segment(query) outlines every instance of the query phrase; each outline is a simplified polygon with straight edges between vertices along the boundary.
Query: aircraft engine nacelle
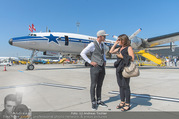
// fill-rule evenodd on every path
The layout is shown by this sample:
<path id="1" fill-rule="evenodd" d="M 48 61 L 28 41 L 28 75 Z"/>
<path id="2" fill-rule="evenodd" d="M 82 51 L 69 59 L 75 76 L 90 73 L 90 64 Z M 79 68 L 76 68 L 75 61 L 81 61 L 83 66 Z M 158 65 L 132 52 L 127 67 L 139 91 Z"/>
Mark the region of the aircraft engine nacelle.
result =
<path id="1" fill-rule="evenodd" d="M 49 51 L 45 51 L 44 53 L 43 51 L 43 55 L 52 56 L 58 56 L 59 54 L 59 52 Z"/>
<path id="2" fill-rule="evenodd" d="M 137 49 L 142 45 L 142 39 L 138 37 L 135 36 L 132 40 L 131 38 L 131 44 L 132 48 Z"/>

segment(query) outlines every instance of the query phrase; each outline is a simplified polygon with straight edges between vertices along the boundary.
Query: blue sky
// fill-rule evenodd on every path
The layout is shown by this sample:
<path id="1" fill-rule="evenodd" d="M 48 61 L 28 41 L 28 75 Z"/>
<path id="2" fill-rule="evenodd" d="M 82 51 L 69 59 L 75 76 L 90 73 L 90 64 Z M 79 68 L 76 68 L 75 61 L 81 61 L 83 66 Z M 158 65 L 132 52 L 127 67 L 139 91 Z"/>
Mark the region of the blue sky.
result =
<path id="1" fill-rule="evenodd" d="M 1 0 L 0 9 L 0 31 L 1 35 L 0 40 L 0 57 L 5 56 L 27 56 L 31 54 L 31 52 L 27 50 L 9 45 L 8 40 L 13 37 L 24 36 L 28 35 L 30 32 L 28 29 L 29 25 L 34 24 L 38 32 L 42 31 L 46 31 L 47 26 L 51 31 L 60 32 L 64 32 L 77 33 L 76 21 L 80 22 L 79 33 L 92 36 L 96 36 L 96 31 L 103 29 L 109 34 L 108 39 L 113 39 L 111 35 L 116 35 L 125 34 L 130 35 L 134 32 L 139 28 L 142 28 L 142 31 L 137 36 L 143 38 L 148 38 L 167 34 L 175 32 L 179 32 L 179 0 L 28 0 Z M 179 46 L 179 41 L 175 43 Z"/>

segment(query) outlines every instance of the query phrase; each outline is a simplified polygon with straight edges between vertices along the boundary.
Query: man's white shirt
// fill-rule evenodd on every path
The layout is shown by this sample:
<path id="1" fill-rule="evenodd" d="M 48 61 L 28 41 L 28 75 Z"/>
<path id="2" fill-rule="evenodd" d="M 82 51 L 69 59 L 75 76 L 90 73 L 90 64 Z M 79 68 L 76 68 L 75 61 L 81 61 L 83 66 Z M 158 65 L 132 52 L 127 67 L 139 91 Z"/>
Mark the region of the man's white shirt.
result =
<path id="1" fill-rule="evenodd" d="M 88 46 L 82 50 L 82 52 L 80 54 L 81 56 L 86 62 L 91 63 L 91 60 L 87 57 L 87 53 L 92 52 L 94 52 L 95 48 L 94 42 L 90 42 L 92 43 L 88 44 Z M 104 52 L 104 56 L 103 54 L 104 58 L 105 63 L 106 62 L 106 58 L 105 51 Z M 100 45 L 97 40 L 96 40 L 100 48 L 102 49 L 101 43 Z M 103 46 L 104 48 L 104 44 L 103 42 Z"/>

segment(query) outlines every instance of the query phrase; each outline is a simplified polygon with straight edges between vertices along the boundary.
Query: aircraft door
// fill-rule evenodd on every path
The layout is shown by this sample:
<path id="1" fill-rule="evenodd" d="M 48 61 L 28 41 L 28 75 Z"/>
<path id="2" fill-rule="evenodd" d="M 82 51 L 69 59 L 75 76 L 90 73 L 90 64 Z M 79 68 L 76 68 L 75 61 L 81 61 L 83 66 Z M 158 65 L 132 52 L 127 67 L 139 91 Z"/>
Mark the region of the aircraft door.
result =
<path id="1" fill-rule="evenodd" d="M 175 52 L 175 46 L 174 42 L 170 42 L 170 48 L 172 52 Z"/>
<path id="2" fill-rule="evenodd" d="M 65 36 L 65 46 L 68 46 L 69 44 L 69 40 L 68 36 Z"/>

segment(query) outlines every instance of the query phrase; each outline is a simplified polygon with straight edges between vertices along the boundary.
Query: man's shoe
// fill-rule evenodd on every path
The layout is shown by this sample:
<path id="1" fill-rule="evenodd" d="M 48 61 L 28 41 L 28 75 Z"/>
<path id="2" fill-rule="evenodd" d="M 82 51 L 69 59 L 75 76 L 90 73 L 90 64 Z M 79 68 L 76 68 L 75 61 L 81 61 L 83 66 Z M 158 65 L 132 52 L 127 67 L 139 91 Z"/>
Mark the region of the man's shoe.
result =
<path id="1" fill-rule="evenodd" d="M 104 102 L 100 101 L 96 103 L 98 104 L 98 105 L 102 107 L 108 107 Z"/>
<path id="2" fill-rule="evenodd" d="M 92 110 L 97 110 L 97 106 L 95 102 L 92 102 Z"/>

